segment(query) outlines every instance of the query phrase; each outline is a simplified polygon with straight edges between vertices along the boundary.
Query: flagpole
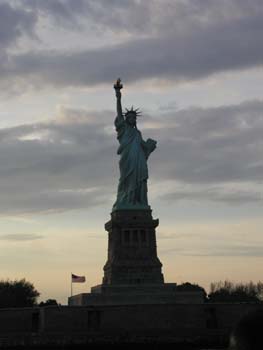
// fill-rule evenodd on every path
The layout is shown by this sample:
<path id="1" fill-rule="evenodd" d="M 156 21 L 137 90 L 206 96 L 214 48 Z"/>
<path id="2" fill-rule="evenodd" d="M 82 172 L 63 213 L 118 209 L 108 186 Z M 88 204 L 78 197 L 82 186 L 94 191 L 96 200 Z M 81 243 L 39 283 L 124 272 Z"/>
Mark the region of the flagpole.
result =
<path id="1" fill-rule="evenodd" d="M 72 284 L 72 271 L 71 274 L 71 298 L 73 293 L 72 292 L 73 287 Z"/>

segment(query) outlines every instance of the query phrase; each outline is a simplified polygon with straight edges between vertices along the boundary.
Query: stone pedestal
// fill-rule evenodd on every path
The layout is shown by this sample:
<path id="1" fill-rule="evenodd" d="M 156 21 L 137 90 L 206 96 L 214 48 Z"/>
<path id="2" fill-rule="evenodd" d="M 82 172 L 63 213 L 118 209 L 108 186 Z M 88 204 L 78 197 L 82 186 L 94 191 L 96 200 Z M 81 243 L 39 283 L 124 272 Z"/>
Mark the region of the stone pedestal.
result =
<path id="1" fill-rule="evenodd" d="M 120 210 L 112 213 L 110 221 L 105 224 L 105 228 L 108 233 L 108 258 L 104 268 L 103 285 L 132 285 L 130 286 L 145 284 L 164 284 L 164 279 L 161 271 L 162 265 L 157 256 L 156 239 L 155 229 L 159 224 L 158 219 L 154 220 L 151 214 L 151 210 Z"/>
<path id="2" fill-rule="evenodd" d="M 108 254 L 107 261 L 104 267 L 104 276 L 101 284 L 91 288 L 91 293 L 83 293 L 69 298 L 69 305 L 83 306 L 94 305 L 121 305 L 152 304 L 203 303 L 203 294 L 200 292 L 178 292 L 176 288 L 176 283 L 164 283 L 164 278 L 161 270 L 162 265 L 157 255 L 156 238 L 156 232 L 155 230 L 159 223 L 158 219 L 152 219 L 151 210 L 116 210 L 111 215 L 111 220 L 105 224 L 105 228 L 108 233 Z"/>

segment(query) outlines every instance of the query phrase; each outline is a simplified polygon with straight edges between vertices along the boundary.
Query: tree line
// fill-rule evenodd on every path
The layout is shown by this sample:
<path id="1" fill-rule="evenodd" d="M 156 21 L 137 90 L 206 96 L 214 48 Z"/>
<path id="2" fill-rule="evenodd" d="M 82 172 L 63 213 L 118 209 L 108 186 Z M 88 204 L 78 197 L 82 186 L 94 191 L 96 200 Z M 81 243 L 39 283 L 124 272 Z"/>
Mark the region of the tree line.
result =
<path id="1" fill-rule="evenodd" d="M 194 284 L 187 282 L 177 285 L 177 291 L 198 291 L 203 293 L 204 301 L 210 303 L 237 303 L 244 302 L 263 303 L 263 283 L 261 282 L 235 283 L 228 280 L 211 283 L 209 293 L 207 293 L 205 289 L 197 284 Z M 40 295 L 32 283 L 24 279 L 12 281 L 8 280 L 0 280 L 0 308 L 19 307 L 31 307 L 38 306 L 59 305 L 55 299 L 49 299 L 38 303 L 37 301 Z"/>
<path id="2" fill-rule="evenodd" d="M 12 281 L 8 280 L 0 280 L 0 308 L 23 307 L 45 306 L 50 305 L 58 305 L 56 299 L 49 299 L 44 302 L 37 303 L 37 300 L 40 295 L 41 294 L 37 291 L 32 283 L 23 279 L 17 280 Z"/>
<path id="3" fill-rule="evenodd" d="M 178 291 L 199 291 L 203 293 L 204 297 L 204 301 L 210 303 L 240 303 L 244 302 L 261 303 L 263 302 L 263 283 L 259 281 L 260 282 L 255 283 L 251 281 L 247 283 L 242 282 L 236 283 L 227 280 L 223 281 L 215 282 L 211 283 L 209 293 L 207 293 L 205 289 L 197 284 L 192 284 L 188 282 L 178 285 L 177 288 Z"/>

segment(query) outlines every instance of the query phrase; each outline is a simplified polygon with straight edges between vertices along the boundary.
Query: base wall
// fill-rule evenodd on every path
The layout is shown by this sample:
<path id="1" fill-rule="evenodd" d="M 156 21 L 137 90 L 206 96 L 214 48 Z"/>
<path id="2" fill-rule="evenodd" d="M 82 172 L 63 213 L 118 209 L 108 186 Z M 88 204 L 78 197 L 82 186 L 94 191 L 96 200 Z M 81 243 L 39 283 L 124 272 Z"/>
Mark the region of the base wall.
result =
<path id="1" fill-rule="evenodd" d="M 263 309 L 263 304 L 207 304 L 181 305 L 129 305 L 90 307 L 53 307 L 0 310 L 0 346 L 39 345 L 54 344 L 58 345 L 112 342 L 181 342 L 185 341 L 195 343 L 201 341 L 206 344 L 220 344 L 227 345 L 228 338 L 231 330 L 241 316 L 250 311 L 257 309 Z"/>

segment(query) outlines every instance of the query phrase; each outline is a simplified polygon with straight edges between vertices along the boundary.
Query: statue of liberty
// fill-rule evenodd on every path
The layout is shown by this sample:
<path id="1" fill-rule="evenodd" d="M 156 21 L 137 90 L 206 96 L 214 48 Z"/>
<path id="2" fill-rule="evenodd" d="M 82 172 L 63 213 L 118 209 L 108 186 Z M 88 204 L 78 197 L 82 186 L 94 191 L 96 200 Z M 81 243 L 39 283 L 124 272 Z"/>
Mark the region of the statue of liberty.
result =
<path id="1" fill-rule="evenodd" d="M 121 90 L 123 86 L 119 78 L 114 85 L 117 101 L 117 116 L 115 120 L 115 125 L 117 133 L 117 138 L 120 144 L 117 152 L 120 156 L 119 166 L 120 170 L 120 176 L 118 188 L 117 199 L 113 207 L 113 211 L 120 209 L 150 209 L 147 197 L 147 184 L 148 174 L 147 159 L 156 147 L 156 141 L 149 139 L 146 141 L 143 140 L 141 133 L 137 128 L 136 122 L 140 112 L 132 107 L 130 110 L 126 109 L 126 113 L 123 115 L 121 101 Z"/>

